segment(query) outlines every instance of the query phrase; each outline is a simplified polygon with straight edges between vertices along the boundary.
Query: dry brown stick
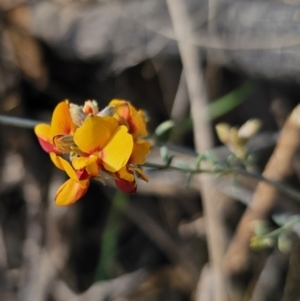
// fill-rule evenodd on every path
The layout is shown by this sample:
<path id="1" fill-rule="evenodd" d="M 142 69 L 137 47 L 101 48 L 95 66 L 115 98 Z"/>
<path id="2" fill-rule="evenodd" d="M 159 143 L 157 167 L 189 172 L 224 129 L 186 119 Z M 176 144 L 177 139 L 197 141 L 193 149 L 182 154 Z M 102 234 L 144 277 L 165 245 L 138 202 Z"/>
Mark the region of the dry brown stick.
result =
<path id="1" fill-rule="evenodd" d="M 137 290 L 140 285 L 146 281 L 149 276 L 148 272 L 142 269 L 134 272 L 123 275 L 108 281 L 100 281 L 93 284 L 88 290 L 81 294 L 77 294 L 71 291 L 66 284 L 62 281 L 58 280 L 53 283 L 52 296 L 58 301 L 90 301 L 109 300 L 114 299 L 118 297 L 125 297 L 129 294 Z"/>
<path id="2" fill-rule="evenodd" d="M 51 283 L 55 279 L 67 260 L 68 250 L 67 245 L 68 239 L 63 239 L 59 233 L 58 224 L 60 217 L 60 213 L 64 211 L 53 203 L 49 202 L 49 206 L 46 209 L 42 204 L 43 195 L 40 186 L 30 173 L 26 178 L 24 190 L 28 208 L 27 218 L 28 222 L 27 236 L 24 251 L 24 260 L 23 273 L 18 293 L 18 301 L 32 301 L 47 300 Z M 42 227 L 42 216 L 45 221 L 45 227 Z M 42 235 L 45 235 L 45 244 L 42 240 Z M 49 197 L 52 202 L 53 197 Z"/>
<path id="3" fill-rule="evenodd" d="M 8 270 L 7 255 L 3 234 L 3 230 L 1 225 L 0 228 L 0 292 L 1 300 L 13 300 L 13 295 L 11 287 L 9 287 L 8 274 Z"/>
<path id="4" fill-rule="evenodd" d="M 69 220 L 73 220 L 76 215 L 76 210 L 66 207 L 65 208 L 59 207 L 53 201 L 55 193 L 57 187 L 57 183 L 62 183 L 63 177 L 59 171 L 55 170 L 54 176 L 50 178 L 50 184 L 48 190 L 48 205 L 44 208 L 45 228 L 44 230 L 45 240 L 40 252 L 38 271 L 38 277 L 35 281 L 35 285 L 34 298 L 29 300 L 32 301 L 46 300 L 49 296 L 53 285 L 66 265 L 69 258 L 70 248 L 70 228 L 74 224 Z M 67 296 L 65 300 L 69 300 Z"/>
<path id="5" fill-rule="evenodd" d="M 300 247 L 299 240 L 293 247 L 292 251 L 289 258 L 288 270 L 287 272 L 284 290 L 283 295 L 281 300 L 284 301 L 296 300 L 300 300 L 300 292 L 299 288 L 300 276 L 299 270 L 300 260 L 299 252 L 300 254 Z"/>
<path id="6" fill-rule="evenodd" d="M 23 72 L 25 76 L 31 80 L 40 87 L 44 87 L 47 83 L 47 77 L 48 77 L 46 68 L 43 62 L 42 54 L 40 46 L 37 41 L 29 32 L 31 17 L 30 10 L 29 6 L 25 5 L 19 5 L 16 3 L 15 7 L 6 13 L 6 18 L 8 26 L 6 26 L 6 30 L 10 38 L 11 44 L 14 52 L 15 60 L 19 69 Z"/>
<path id="7" fill-rule="evenodd" d="M 264 182 L 260 182 L 257 186 L 253 196 L 251 204 L 247 209 L 240 221 L 235 236 L 232 241 L 225 258 L 225 261 L 227 269 L 230 274 L 242 272 L 247 265 L 249 257 L 249 248 L 250 240 L 253 234 L 255 221 L 265 219 L 268 215 L 275 204 L 279 193 L 277 189 L 273 186 Z M 292 159 L 300 144 L 300 104 L 294 110 L 286 122 L 283 128 L 274 151 L 267 164 L 263 173 L 263 176 L 274 181 L 281 181 L 293 173 L 292 163 Z"/>
<path id="8" fill-rule="evenodd" d="M 290 256 L 290 254 L 280 252 L 278 249 L 275 249 L 266 261 L 264 268 L 256 280 L 255 287 L 253 288 L 253 292 L 251 292 L 251 301 L 270 300 L 271 297 L 273 301 L 277 300 L 282 300 L 283 291 L 285 282 L 287 268 Z"/>
<path id="9" fill-rule="evenodd" d="M 31 173 L 27 172 L 25 177 L 23 189 L 24 197 L 27 203 L 27 221 L 26 238 L 23 250 L 23 271 L 18 288 L 17 301 L 33 301 L 36 288 L 36 279 L 38 279 L 39 263 L 41 252 L 42 233 L 41 218 L 41 191 L 37 183 Z"/>
<path id="10" fill-rule="evenodd" d="M 213 299 L 213 286 L 212 272 L 211 268 L 207 265 L 205 265 L 202 270 L 201 273 L 200 278 L 196 292 L 195 296 L 195 300 L 199 300 L 212 301 Z"/>
<path id="11" fill-rule="evenodd" d="M 175 121 L 183 119 L 187 114 L 189 109 L 188 96 L 184 72 L 182 71 L 181 73 L 179 82 L 176 94 L 174 100 L 171 112 L 171 119 Z"/>
<path id="12" fill-rule="evenodd" d="M 129 217 L 131 221 L 138 225 L 138 226 L 143 232 L 147 234 L 150 239 L 163 251 L 174 264 L 179 264 L 185 272 L 185 276 L 187 279 L 191 287 L 194 285 L 197 280 L 197 275 L 198 271 L 193 260 L 189 257 L 189 253 L 178 243 L 165 231 L 161 228 L 159 224 L 154 221 L 150 216 L 141 210 L 132 203 L 129 208 L 125 211 L 125 215 Z"/>
<path id="13" fill-rule="evenodd" d="M 213 144 L 212 139 L 212 130 L 205 114 L 205 109 L 207 105 L 207 97 L 204 85 L 203 76 L 198 51 L 196 47 L 184 41 L 190 40 L 193 34 L 188 14 L 185 6 L 182 0 L 167 0 L 168 7 L 176 36 L 178 40 L 178 45 L 181 58 L 186 79 L 188 90 L 194 127 L 195 144 L 197 152 L 204 152 L 212 148 Z M 201 194 L 203 201 L 207 233 L 207 237 L 214 282 L 214 301 L 226 300 L 225 280 L 221 263 L 225 247 L 222 220 L 218 206 L 218 201 L 220 194 L 214 187 L 211 175 L 201 175 L 199 178 L 201 189 Z"/>

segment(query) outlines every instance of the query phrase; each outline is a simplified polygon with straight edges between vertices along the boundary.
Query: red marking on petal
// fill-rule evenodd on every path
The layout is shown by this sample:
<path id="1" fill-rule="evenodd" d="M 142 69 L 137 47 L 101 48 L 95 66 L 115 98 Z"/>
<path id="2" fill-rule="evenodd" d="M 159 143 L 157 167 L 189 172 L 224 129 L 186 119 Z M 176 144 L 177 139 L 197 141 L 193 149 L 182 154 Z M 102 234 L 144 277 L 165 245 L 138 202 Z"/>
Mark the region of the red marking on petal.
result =
<path id="1" fill-rule="evenodd" d="M 137 129 L 137 128 L 131 116 L 130 111 L 130 103 L 128 102 L 124 102 L 124 103 L 120 108 L 119 113 L 121 117 L 123 117 L 127 124 L 129 128 L 129 133 L 134 134 Z"/>
<path id="2" fill-rule="evenodd" d="M 90 176 L 84 167 L 83 169 L 77 170 L 76 173 L 78 177 L 79 180 L 86 180 L 91 178 L 91 174 Z"/>
<path id="3" fill-rule="evenodd" d="M 130 116 L 127 121 L 129 128 L 129 133 L 133 134 L 137 131 L 137 127 L 135 123 L 134 122 Z"/>
<path id="4" fill-rule="evenodd" d="M 37 137 L 38 140 L 40 144 L 44 151 L 46 151 L 48 153 L 53 152 L 57 154 L 62 154 L 58 151 L 57 151 L 54 145 L 47 141 L 46 141 L 39 137 Z"/>
<path id="5" fill-rule="evenodd" d="M 135 194 L 137 190 L 137 186 L 135 181 L 131 182 L 125 180 L 120 178 L 116 178 L 118 179 L 115 179 L 115 183 L 118 188 L 122 191 L 128 194 Z"/>

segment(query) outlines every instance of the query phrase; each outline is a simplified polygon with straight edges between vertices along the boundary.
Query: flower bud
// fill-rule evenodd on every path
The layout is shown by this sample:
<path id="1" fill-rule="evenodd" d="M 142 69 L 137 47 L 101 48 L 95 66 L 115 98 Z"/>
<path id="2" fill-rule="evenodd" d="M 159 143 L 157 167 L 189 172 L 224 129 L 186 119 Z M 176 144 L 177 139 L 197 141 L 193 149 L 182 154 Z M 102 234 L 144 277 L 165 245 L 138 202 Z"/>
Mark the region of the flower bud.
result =
<path id="1" fill-rule="evenodd" d="M 74 124 L 78 126 L 79 128 L 82 125 L 86 117 L 86 115 L 83 111 L 81 107 L 75 104 L 70 103 L 70 112 L 71 118 Z"/>
<path id="2" fill-rule="evenodd" d="M 83 109 L 83 112 L 87 115 L 93 114 L 91 115 L 96 116 L 98 113 L 98 105 L 96 101 L 94 100 L 90 101 L 92 100 L 87 100 L 84 105 L 82 111 Z"/>
<path id="3" fill-rule="evenodd" d="M 107 106 L 97 114 L 99 115 L 97 116 L 102 116 L 100 117 L 107 116 L 113 116 L 114 112 L 115 111 L 113 106 Z"/>

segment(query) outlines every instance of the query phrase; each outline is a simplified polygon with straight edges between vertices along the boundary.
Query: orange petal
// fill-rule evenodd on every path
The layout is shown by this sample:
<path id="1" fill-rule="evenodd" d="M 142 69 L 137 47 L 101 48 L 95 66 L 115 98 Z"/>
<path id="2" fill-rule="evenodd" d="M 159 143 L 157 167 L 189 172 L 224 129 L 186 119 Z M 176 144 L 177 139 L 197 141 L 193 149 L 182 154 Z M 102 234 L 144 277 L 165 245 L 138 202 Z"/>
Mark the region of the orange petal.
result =
<path id="1" fill-rule="evenodd" d="M 51 138 L 50 133 L 51 129 L 50 125 L 46 124 L 39 124 L 35 126 L 34 131 L 37 136 L 45 141 L 51 142 Z"/>
<path id="2" fill-rule="evenodd" d="M 115 106 L 113 107 L 121 106 L 128 103 L 128 101 L 120 99 L 112 99 L 109 104 L 109 106 Z"/>
<path id="3" fill-rule="evenodd" d="M 133 182 L 135 178 L 133 172 L 128 170 L 127 167 L 128 166 L 125 166 L 119 170 L 118 173 L 118 177 L 124 180 L 131 182 Z"/>
<path id="4" fill-rule="evenodd" d="M 137 140 L 134 144 L 132 154 L 130 158 L 129 163 L 141 165 L 145 163 L 146 159 L 146 157 L 149 153 L 150 151 L 151 143 L 147 141 L 141 140 Z"/>
<path id="5" fill-rule="evenodd" d="M 89 186 L 89 180 L 81 181 L 79 183 L 70 179 L 60 186 L 57 192 L 55 199 L 55 201 L 58 206 L 65 206 L 70 205 L 74 203 L 80 199 L 86 193 Z"/>
<path id="6" fill-rule="evenodd" d="M 146 124 L 143 111 L 137 111 L 128 101 L 115 99 L 109 103 L 109 106 L 113 106 L 115 110 L 114 116 L 122 125 L 122 118 L 126 121 L 129 127 L 129 131 L 134 137 L 135 138 L 147 136 Z"/>
<path id="7" fill-rule="evenodd" d="M 59 153 L 56 149 L 51 140 L 50 133 L 50 126 L 46 124 L 38 124 L 34 129 L 35 133 L 37 136 L 39 142 L 44 151 L 48 152 L 48 153 L 52 152 L 56 152 L 58 155 Z"/>
<path id="8" fill-rule="evenodd" d="M 60 159 L 59 159 L 60 157 L 58 156 L 53 152 L 50 153 L 50 158 L 54 165 L 59 169 L 64 170 L 63 166 Z"/>
<path id="9" fill-rule="evenodd" d="M 127 128 L 124 126 L 119 126 L 111 139 L 102 150 L 101 155 L 102 162 L 103 161 L 104 168 L 111 172 L 115 172 L 119 170 L 126 165 L 129 159 L 132 152 L 133 146 L 133 140 L 132 136 L 127 132 Z"/>
<path id="10" fill-rule="evenodd" d="M 145 174 L 141 168 L 136 167 L 132 167 L 131 169 L 137 172 L 141 178 L 143 180 L 147 182 L 148 182 L 148 178 L 146 174 Z"/>
<path id="11" fill-rule="evenodd" d="M 127 122 L 133 127 L 132 133 L 135 138 L 142 137 L 144 137 L 148 135 L 148 132 L 147 132 L 145 119 L 143 111 L 139 111 L 137 112 L 131 105 L 131 120 Z"/>
<path id="12" fill-rule="evenodd" d="M 69 108 L 69 104 L 65 101 L 66 102 L 60 102 L 56 107 L 53 113 L 51 123 L 51 139 L 52 139 L 57 135 L 67 134 L 67 135 L 72 133 L 75 129 L 76 127 L 71 118 L 71 116 Z"/>
<path id="13" fill-rule="evenodd" d="M 96 156 L 92 155 L 88 157 L 79 157 L 73 160 L 72 163 L 73 167 L 77 170 L 79 170 L 85 168 L 89 175 L 96 177 L 99 173 L 99 167 L 97 163 L 98 158 Z"/>
<path id="14" fill-rule="evenodd" d="M 109 107 L 113 107 L 114 109 L 114 114 L 113 116 L 117 119 L 120 124 L 124 124 L 123 119 L 127 122 L 130 118 L 130 111 L 129 102 L 128 102 L 124 100 L 114 99 L 109 103 Z"/>
<path id="15" fill-rule="evenodd" d="M 65 171 L 68 175 L 73 181 L 79 182 L 79 180 L 75 170 L 73 168 L 70 163 L 61 157 L 56 155 L 55 153 L 50 153 L 50 157 L 55 166 L 60 169 Z"/>
<path id="16" fill-rule="evenodd" d="M 81 127 L 77 129 L 74 135 L 74 141 L 79 148 L 83 151 L 87 153 L 92 154 L 96 151 L 101 149 L 111 138 L 118 126 L 118 122 L 115 118 L 108 116 L 103 117 L 95 116 L 88 116 Z"/>

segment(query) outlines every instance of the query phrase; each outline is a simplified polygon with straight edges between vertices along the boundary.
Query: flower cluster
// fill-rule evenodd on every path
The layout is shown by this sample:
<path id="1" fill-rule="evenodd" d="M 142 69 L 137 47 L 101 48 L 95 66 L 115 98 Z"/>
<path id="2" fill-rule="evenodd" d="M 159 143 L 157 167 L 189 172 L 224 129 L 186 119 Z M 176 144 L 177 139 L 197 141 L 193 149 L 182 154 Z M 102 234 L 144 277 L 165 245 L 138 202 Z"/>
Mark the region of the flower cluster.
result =
<path id="1" fill-rule="evenodd" d="M 35 132 L 43 149 L 50 154 L 50 158 L 56 167 L 66 172 L 69 178 L 58 190 L 55 198 L 56 204 L 61 206 L 73 204 L 85 194 L 89 186 L 90 179 L 94 178 L 103 181 L 108 178 L 114 179 L 117 187 L 127 193 L 132 194 L 136 192 L 137 187 L 135 179 L 135 174 L 139 175 L 143 180 L 148 181 L 140 166 L 144 164 L 146 156 L 149 152 L 151 144 L 141 138 L 147 136 L 146 123 L 143 111 L 137 111 L 129 102 L 122 100 L 112 100 L 106 108 L 99 112 L 97 102 L 88 100 L 82 107 L 65 101 L 58 104 L 53 112 L 51 124 L 38 124 L 35 128 Z"/>
<path id="2" fill-rule="evenodd" d="M 262 124 L 261 124 L 260 120 L 256 119 L 250 119 L 239 128 L 237 127 L 232 127 L 226 123 L 220 123 L 215 126 L 218 137 L 220 141 L 227 145 L 232 152 L 239 158 L 243 160 L 247 159 L 248 153 L 247 144 L 250 138 L 254 136 L 260 129 Z"/>

